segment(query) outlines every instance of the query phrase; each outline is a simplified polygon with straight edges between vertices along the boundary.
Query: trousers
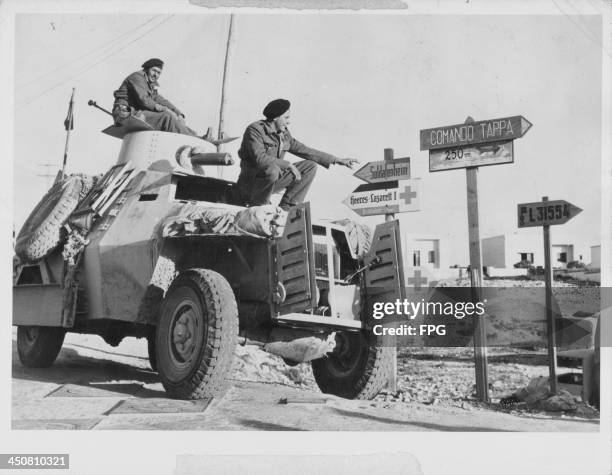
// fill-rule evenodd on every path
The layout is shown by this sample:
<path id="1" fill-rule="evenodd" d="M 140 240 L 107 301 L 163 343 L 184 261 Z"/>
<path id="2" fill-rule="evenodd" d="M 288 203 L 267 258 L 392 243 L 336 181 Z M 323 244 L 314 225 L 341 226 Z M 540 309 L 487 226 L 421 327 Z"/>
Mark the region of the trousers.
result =
<path id="1" fill-rule="evenodd" d="M 132 110 L 132 114 L 136 117 L 139 117 L 156 130 L 171 132 L 187 135 L 198 136 L 196 132 L 185 124 L 184 120 L 170 111 L 158 112 L 144 110 L 136 111 Z M 118 108 L 113 108 L 113 117 L 116 124 L 120 125 L 125 118 L 129 117 L 130 113 L 125 114 L 125 111 L 118 110 Z"/>
<path id="2" fill-rule="evenodd" d="M 184 120 L 175 114 L 169 111 L 160 112 L 156 112 L 143 110 L 139 112 L 143 115 L 145 122 L 146 122 L 157 130 L 171 132 L 193 136 L 197 136 L 196 132 L 185 124 Z"/>
<path id="3" fill-rule="evenodd" d="M 270 198 L 272 194 L 285 189 L 279 205 L 285 212 L 292 207 L 303 202 L 315 176 L 317 164 L 312 161 L 304 160 L 293 164 L 301 173 L 301 178 L 298 182 L 289 169 L 281 170 L 276 164 L 264 169 L 258 169 L 250 167 L 242 167 L 237 184 L 242 203 L 241 204 L 247 206 L 256 206 L 270 203 Z"/>

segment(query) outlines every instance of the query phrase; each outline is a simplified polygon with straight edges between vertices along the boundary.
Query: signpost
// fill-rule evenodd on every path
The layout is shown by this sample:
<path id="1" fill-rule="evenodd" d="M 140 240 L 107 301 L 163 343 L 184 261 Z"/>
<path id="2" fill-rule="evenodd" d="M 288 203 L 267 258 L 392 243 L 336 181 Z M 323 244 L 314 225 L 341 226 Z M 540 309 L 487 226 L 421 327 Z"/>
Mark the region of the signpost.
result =
<path id="1" fill-rule="evenodd" d="M 403 212 L 419 211 L 420 202 L 419 197 L 419 188 L 420 180 L 416 179 L 402 181 L 401 184 L 397 181 L 391 181 L 369 184 L 364 184 L 357 187 L 343 202 L 347 206 L 361 216 L 385 215 Z"/>
<path id="2" fill-rule="evenodd" d="M 416 179 L 410 179 L 410 157 L 395 158 L 393 149 L 385 148 L 383 161 L 369 162 L 354 173 L 354 176 L 366 182 L 355 189 L 343 202 L 347 206 L 361 216 L 385 215 L 385 222 L 395 220 L 395 213 L 419 211 L 420 206 L 419 199 L 420 195 L 419 188 L 420 181 Z M 392 368 L 388 383 L 388 389 L 394 394 L 397 390 L 397 348 L 393 346 Z"/>
<path id="3" fill-rule="evenodd" d="M 397 393 L 397 347 L 393 345 L 391 360 L 392 367 L 390 372 L 388 384 L 388 389 L 393 393 Z M 383 165 L 386 174 L 387 166 L 391 167 L 394 162 L 394 151 L 390 148 L 386 148 L 384 151 L 384 160 Z M 385 213 L 385 222 L 389 222 L 395 219 L 394 211 Z M 409 166 L 408 165 L 407 178 L 410 178 Z M 399 211 L 399 202 L 398 204 L 398 213 Z M 415 197 L 416 199 L 416 192 Z"/>
<path id="4" fill-rule="evenodd" d="M 484 144 L 450 148 L 446 149 L 430 150 L 429 161 L 429 171 L 432 172 L 463 168 L 509 163 L 513 163 L 514 159 L 513 150 L 513 141 L 505 141 L 503 142 L 495 142 Z"/>
<path id="5" fill-rule="evenodd" d="M 532 124 L 521 116 L 512 116 L 503 118 L 493 119 L 475 122 L 473 121 L 455 125 L 426 129 L 420 131 L 420 149 L 424 150 L 443 149 L 474 144 L 479 144 L 509 140 L 520 138 L 531 128 Z"/>
<path id="6" fill-rule="evenodd" d="M 583 210 L 564 200 L 549 201 L 547 197 L 543 197 L 541 202 L 525 203 L 517 205 L 519 228 L 539 226 L 543 226 L 545 269 L 545 298 L 547 331 L 549 375 L 550 389 L 553 394 L 557 395 L 557 367 L 556 334 L 556 324 L 552 309 L 552 289 L 553 271 L 551 261 L 550 226 L 564 224 Z"/>
<path id="7" fill-rule="evenodd" d="M 481 301 L 482 273 L 482 263 L 479 230 L 478 187 L 478 167 L 508 163 L 513 163 L 514 157 L 513 140 L 522 137 L 533 125 L 522 116 L 513 116 L 476 122 L 470 117 L 462 124 L 420 130 L 420 150 L 429 150 L 429 172 L 466 168 L 466 176 L 470 265 L 471 293 L 472 302 L 477 303 Z M 474 342 L 476 387 L 478 397 L 485 402 L 489 402 L 486 345 L 486 323 L 484 315 L 474 317 Z"/>
<path id="8" fill-rule="evenodd" d="M 379 183 L 393 180 L 397 181 L 410 179 L 410 158 L 407 157 L 389 160 L 377 161 L 368 163 L 354 173 L 354 176 L 363 180 L 367 183 Z"/>
<path id="9" fill-rule="evenodd" d="M 518 228 L 529 227 L 547 226 L 563 224 L 571 219 L 583 210 L 564 200 L 549 201 L 543 197 L 543 202 L 524 203 L 517 206 L 518 216 Z"/>
<path id="10" fill-rule="evenodd" d="M 476 304 L 482 301 L 481 291 L 482 287 L 482 258 L 479 233 L 478 182 L 477 184 L 478 171 L 477 167 L 466 168 L 467 207 L 468 211 L 468 232 L 470 265 L 469 270 L 471 285 L 471 301 Z M 474 325 L 475 374 L 477 394 L 482 401 L 489 402 L 486 340 L 486 321 L 484 315 L 477 315 L 473 317 Z"/>

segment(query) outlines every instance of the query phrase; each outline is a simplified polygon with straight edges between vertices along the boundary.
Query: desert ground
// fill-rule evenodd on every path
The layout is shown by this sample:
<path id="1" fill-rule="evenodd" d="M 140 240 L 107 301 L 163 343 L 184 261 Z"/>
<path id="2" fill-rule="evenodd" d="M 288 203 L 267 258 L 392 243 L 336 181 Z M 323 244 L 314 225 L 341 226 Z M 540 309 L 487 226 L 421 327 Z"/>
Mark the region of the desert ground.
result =
<path id="1" fill-rule="evenodd" d="M 13 331 L 12 429 L 117 429 L 335 431 L 504 431 L 591 432 L 599 430 L 599 411 L 587 404 L 578 403 L 573 411 L 550 412 L 520 404 L 503 405 L 500 401 L 526 385 L 535 377 L 548 375 L 546 349 L 541 345 L 522 347 L 493 347 L 488 349 L 488 368 L 491 403 L 479 402 L 475 396 L 473 348 L 399 348 L 397 392 L 383 391 L 372 401 L 348 400 L 321 393 L 315 383 L 309 363 L 289 367 L 280 359 L 252 345 L 238 346 L 228 392 L 222 399 L 210 401 L 175 401 L 167 398 L 157 375 L 149 366 L 145 339 L 126 338 L 116 347 L 109 346 L 98 336 L 68 333 L 57 362 L 49 369 L 24 368 L 17 357 L 15 331 Z M 560 305 L 564 314 L 572 314 L 577 311 L 592 312 L 595 287 L 556 282 L 556 290 L 561 296 Z M 570 367 L 559 366 L 559 373 L 580 373 L 580 366 L 569 360 Z M 514 285 L 541 285 L 519 281 Z M 491 329 L 499 335 L 500 328 Z"/>

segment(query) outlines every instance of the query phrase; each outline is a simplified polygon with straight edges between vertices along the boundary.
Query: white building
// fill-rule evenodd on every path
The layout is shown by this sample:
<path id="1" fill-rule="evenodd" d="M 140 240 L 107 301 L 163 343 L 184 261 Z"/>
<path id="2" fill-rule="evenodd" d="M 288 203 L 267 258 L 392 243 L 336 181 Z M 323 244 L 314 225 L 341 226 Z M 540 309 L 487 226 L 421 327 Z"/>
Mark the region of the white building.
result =
<path id="1" fill-rule="evenodd" d="M 483 266 L 489 266 L 508 269 L 513 268 L 515 264 L 521 261 L 527 261 L 534 266 L 544 266 L 543 234 L 541 230 L 537 232 L 521 231 L 515 233 L 495 236 L 482 239 L 481 243 Z M 552 232 L 551 257 L 553 268 L 566 268 L 568 263 L 574 261 L 579 261 L 585 264 L 589 262 L 590 249 L 586 244 L 576 243 L 570 238 L 559 233 Z"/>
<path id="2" fill-rule="evenodd" d="M 404 268 L 412 268 L 421 269 L 433 278 L 442 279 L 453 276 L 457 272 L 450 269 L 450 253 L 449 240 L 438 235 L 431 235 L 408 233 L 402 233 L 402 248 L 404 264 Z"/>

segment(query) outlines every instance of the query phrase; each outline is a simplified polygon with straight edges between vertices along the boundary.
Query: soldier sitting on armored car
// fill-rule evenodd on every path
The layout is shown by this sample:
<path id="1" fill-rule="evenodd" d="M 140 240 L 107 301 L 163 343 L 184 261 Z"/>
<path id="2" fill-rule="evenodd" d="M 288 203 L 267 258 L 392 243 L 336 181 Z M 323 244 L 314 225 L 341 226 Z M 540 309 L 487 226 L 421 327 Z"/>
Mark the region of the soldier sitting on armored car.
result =
<path id="1" fill-rule="evenodd" d="M 196 132 L 186 125 L 184 120 L 185 116 L 179 109 L 157 92 L 159 86 L 158 82 L 164 63 L 159 58 L 152 58 L 143 63 L 142 70 L 134 72 L 128 76 L 114 93 L 115 100 L 112 111 L 116 126 L 121 126 L 124 121 L 132 116 L 142 119 L 156 130 L 178 133 L 187 135 L 198 136 Z"/>
<path id="2" fill-rule="evenodd" d="M 272 194 L 283 189 L 286 190 L 279 204 L 282 209 L 287 210 L 293 206 L 302 203 L 315 176 L 317 164 L 328 168 L 332 164 L 337 164 L 352 168 L 358 161 L 352 158 L 337 158 L 330 154 L 307 147 L 292 137 L 287 128 L 290 117 L 290 101 L 283 99 L 277 99 L 270 102 L 263 110 L 264 120 L 257 121 L 247 126 L 238 154 L 241 159 L 241 170 L 237 185 L 243 205 L 253 206 L 267 204 Z M 293 164 L 284 159 L 285 152 L 289 152 L 305 160 Z"/>

